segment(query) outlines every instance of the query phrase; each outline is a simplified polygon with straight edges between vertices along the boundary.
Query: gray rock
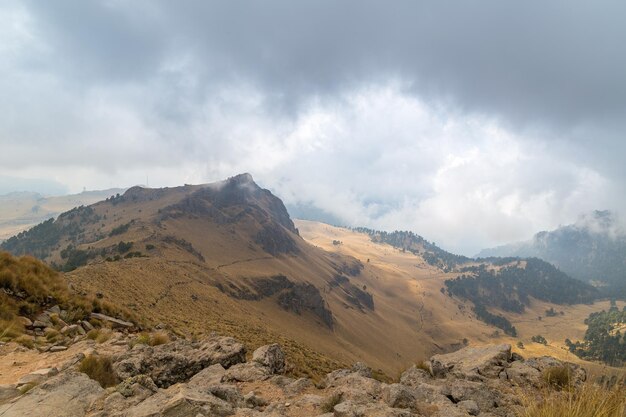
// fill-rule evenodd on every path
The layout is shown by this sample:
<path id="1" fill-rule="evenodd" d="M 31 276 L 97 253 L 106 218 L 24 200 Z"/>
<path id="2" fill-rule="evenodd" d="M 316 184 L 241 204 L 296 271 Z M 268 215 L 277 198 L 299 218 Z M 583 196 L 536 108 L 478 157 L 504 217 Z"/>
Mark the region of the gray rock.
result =
<path id="1" fill-rule="evenodd" d="M 51 368 L 43 368 L 25 375 L 18 380 L 17 385 L 19 387 L 23 385 L 30 384 L 40 384 L 48 378 L 58 374 L 58 369 L 53 367 Z"/>
<path id="2" fill-rule="evenodd" d="M 115 358 L 114 369 L 121 378 L 127 378 L 135 375 L 144 374 L 149 375 L 159 387 L 166 388 L 176 383 L 185 381 L 210 365 L 219 364 L 226 368 L 245 361 L 245 347 L 234 339 L 227 337 L 214 337 L 199 343 L 192 343 L 181 339 L 165 344 L 153 347 L 138 345 L 131 350 Z"/>
<path id="3" fill-rule="evenodd" d="M 189 380 L 188 385 L 191 386 L 196 386 L 199 388 L 207 387 L 215 385 L 221 383 L 226 371 L 221 364 L 214 364 L 204 369 L 195 375 Z"/>
<path id="4" fill-rule="evenodd" d="M 351 371 L 360 375 L 364 377 L 371 378 L 372 376 L 372 372 L 371 368 L 366 365 L 365 363 L 361 362 L 356 362 L 352 367 Z"/>
<path id="5" fill-rule="evenodd" d="M 59 352 L 67 350 L 67 347 L 65 346 L 57 345 L 59 346 L 54 346 L 50 347 L 49 352 L 55 353 L 53 352 Z"/>
<path id="6" fill-rule="evenodd" d="M 432 376 L 428 372 L 422 369 L 418 368 L 415 365 L 403 372 L 401 376 L 400 381 L 403 385 L 412 386 L 416 386 L 422 383 L 432 381 Z"/>
<path id="7" fill-rule="evenodd" d="M 169 417 L 204 416 L 214 416 L 219 417 L 232 415 L 234 411 L 233 407 L 227 402 L 216 397 L 208 392 L 191 389 L 182 384 L 176 384 L 167 389 L 161 390 L 135 406 L 127 409 L 124 415 L 127 417 Z"/>
<path id="8" fill-rule="evenodd" d="M 123 320 L 108 316 L 104 314 L 98 313 L 91 313 L 90 317 L 98 320 L 105 321 L 109 323 L 114 327 L 125 328 L 130 328 L 134 327 L 134 324 Z"/>
<path id="9" fill-rule="evenodd" d="M 104 391 L 97 382 L 92 380 L 82 373 L 68 371 L 50 378 L 41 384 L 35 387 L 19 398 L 8 404 L 0 405 L 0 415 L 5 416 L 54 417 L 83 417 L 91 403 L 99 397 Z"/>
<path id="10" fill-rule="evenodd" d="M 434 355 L 430 360 L 432 374 L 437 377 L 442 377 L 451 374 L 459 378 L 464 378 L 472 380 L 481 380 L 485 378 L 497 378 L 503 369 L 508 366 L 509 361 L 511 357 L 511 346 L 507 344 L 478 347 L 467 347 L 452 353 L 440 355 Z"/>
<path id="11" fill-rule="evenodd" d="M 9 384 L 5 385 L 0 385 L 0 403 L 1 403 L 16 397 L 20 395 L 20 391 L 17 389 L 17 385 L 15 384 Z"/>
<path id="12" fill-rule="evenodd" d="M 213 385 L 206 390 L 216 397 L 229 403 L 234 407 L 238 407 L 244 402 L 244 398 L 237 387 L 233 385 L 223 384 L 218 385 Z"/>
<path id="13" fill-rule="evenodd" d="M 306 390 L 313 387 L 313 384 L 310 379 L 306 378 L 301 378 L 283 387 L 284 392 L 289 396 L 299 395 Z"/>
<path id="14" fill-rule="evenodd" d="M 250 382 L 267 380 L 271 375 L 269 368 L 262 365 L 257 362 L 251 362 L 249 363 L 243 363 L 235 365 L 228 369 L 225 373 L 223 379 L 224 382 Z"/>
<path id="15" fill-rule="evenodd" d="M 457 406 L 458 407 L 463 410 L 467 412 L 469 415 L 476 416 L 480 413 L 480 410 L 478 405 L 475 401 L 471 400 L 465 400 L 458 403 Z"/>
<path id="16" fill-rule="evenodd" d="M 384 387 L 383 390 L 383 399 L 390 407 L 397 408 L 415 408 L 417 398 L 413 389 L 404 385 L 395 383 Z"/>
<path id="17" fill-rule="evenodd" d="M 285 355 L 281 348 L 278 344 L 273 344 L 260 347 L 253 352 L 252 360 L 268 368 L 272 374 L 283 373 L 285 366 Z"/>

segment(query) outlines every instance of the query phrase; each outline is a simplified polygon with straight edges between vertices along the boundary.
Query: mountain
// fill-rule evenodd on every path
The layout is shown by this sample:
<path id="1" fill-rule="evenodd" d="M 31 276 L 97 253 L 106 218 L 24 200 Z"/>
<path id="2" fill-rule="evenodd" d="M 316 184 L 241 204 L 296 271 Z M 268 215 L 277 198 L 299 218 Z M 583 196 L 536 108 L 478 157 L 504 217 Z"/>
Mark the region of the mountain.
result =
<path id="1" fill-rule="evenodd" d="M 545 231 L 537 233 L 530 241 L 501 246 L 496 248 L 482 250 L 478 256 L 482 257 L 499 256 L 530 257 L 537 257 L 553 264 L 572 277 L 598 286 L 605 294 L 626 296 L 626 234 L 619 226 L 616 216 L 609 211 L 595 211 L 582 217 L 574 224 L 560 227 L 553 231 Z"/>
<path id="2" fill-rule="evenodd" d="M 135 187 L 92 205 L 76 207 L 3 242 L 0 248 L 16 255 L 32 254 L 57 268 L 74 291 L 130 311 L 144 324 L 168 329 L 190 339 L 213 333 L 236 336 L 253 348 L 275 341 L 281 343 L 292 360 L 305 375 L 318 376 L 343 364 L 363 360 L 390 376 L 405 366 L 434 354 L 449 352 L 470 343 L 529 342 L 539 327 L 535 322 L 538 313 L 556 307 L 565 313 L 559 320 L 580 323 L 597 307 L 567 304 L 590 300 L 582 296 L 587 289 L 563 274 L 550 273 L 544 261 L 527 270 L 528 262 L 512 259 L 475 260 L 449 253 L 411 232 L 381 232 L 364 229 L 352 230 L 309 221 L 292 220 L 281 200 L 267 190 L 261 189 L 247 173 L 217 183 L 157 189 Z M 492 277 L 508 291 L 506 300 L 524 300 L 523 309 L 506 309 L 496 294 L 481 300 L 460 291 L 471 278 L 481 278 L 482 271 L 503 271 Z M 536 353 L 562 355 L 564 339 L 581 340 L 585 331 L 579 326 L 564 326 L 568 333 L 548 346 L 533 346 Z M 517 338 L 494 331 L 503 320 L 517 328 Z M 528 288 L 514 281 L 534 272 L 543 275 Z M 572 289 L 572 300 L 551 298 L 561 285 Z M 449 286 L 458 277 L 464 278 L 463 285 Z M 544 325 L 555 326 L 550 319 Z"/>
<path id="3" fill-rule="evenodd" d="M 92 204 L 119 193 L 124 193 L 124 189 L 115 188 L 106 190 L 94 191 L 85 191 L 78 194 L 58 196 L 47 196 L 34 192 L 16 192 L 0 195 L 0 242 L 20 232 L 28 229 L 48 219 L 56 217 L 61 213 L 78 206 Z"/>

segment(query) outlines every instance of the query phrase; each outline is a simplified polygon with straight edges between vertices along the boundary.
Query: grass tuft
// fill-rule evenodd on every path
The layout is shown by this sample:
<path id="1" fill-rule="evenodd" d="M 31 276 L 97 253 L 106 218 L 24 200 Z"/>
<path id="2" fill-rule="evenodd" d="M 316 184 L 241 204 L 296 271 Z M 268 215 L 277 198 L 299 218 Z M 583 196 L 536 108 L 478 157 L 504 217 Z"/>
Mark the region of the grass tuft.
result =
<path id="1" fill-rule="evenodd" d="M 79 367 L 79 371 L 85 373 L 92 379 L 96 381 L 104 388 L 110 387 L 116 385 L 119 381 L 119 380 L 113 369 L 112 362 L 110 358 L 106 356 L 90 355 L 82 360 Z"/>
<path id="2" fill-rule="evenodd" d="M 571 378 L 572 374 L 571 370 L 567 365 L 561 366 L 551 367 L 544 370 L 542 375 L 545 382 L 551 386 L 561 389 L 567 388 L 571 386 L 572 382 Z"/>

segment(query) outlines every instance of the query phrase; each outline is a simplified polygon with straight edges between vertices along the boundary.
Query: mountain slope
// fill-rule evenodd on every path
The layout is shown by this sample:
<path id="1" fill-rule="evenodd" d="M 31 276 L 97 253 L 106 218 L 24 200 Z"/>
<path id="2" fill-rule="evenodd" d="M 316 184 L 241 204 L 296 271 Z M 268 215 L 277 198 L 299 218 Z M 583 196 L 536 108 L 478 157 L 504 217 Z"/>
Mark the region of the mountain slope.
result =
<path id="1" fill-rule="evenodd" d="M 494 327 L 481 321 L 464 298 L 445 294 L 445 282 L 480 264 L 473 260 L 447 253 L 413 234 L 362 233 L 317 223 L 291 220 L 282 202 L 268 191 L 257 186 L 249 175 L 244 174 L 213 184 L 158 189 L 132 188 L 122 195 L 85 207 L 76 208 L 3 243 L 1 247 L 16 254 L 33 253 L 66 272 L 65 277 L 76 291 L 100 295 L 105 300 L 114 300 L 149 324 L 162 324 L 191 337 L 216 332 L 239 337 L 253 348 L 277 340 L 284 346 L 290 358 L 310 375 L 320 375 L 340 364 L 363 360 L 392 376 L 401 368 L 430 355 L 456 349 L 465 344 L 515 340 L 494 334 Z M 493 261 L 488 268 L 499 268 L 505 265 Z M 516 318 L 489 306 L 512 321 Z M 577 333 L 566 335 L 572 339 L 580 337 Z"/>
<path id="2" fill-rule="evenodd" d="M 598 285 L 606 294 L 626 296 L 626 235 L 619 229 L 615 215 L 607 211 L 596 211 L 582 218 L 575 224 L 561 227 L 553 231 L 545 231 L 536 234 L 532 240 L 481 251 L 478 256 L 504 256 L 537 257 L 553 264 L 574 278 Z"/>
<path id="3" fill-rule="evenodd" d="M 31 192 L 16 192 L 3 195 L 0 195 L 0 241 L 8 238 L 18 233 L 28 229 L 47 219 L 57 217 L 60 213 L 79 206 L 92 204 L 111 196 L 125 191 L 122 189 L 110 189 L 99 191 L 86 191 L 78 194 L 61 196 L 44 196 L 40 194 Z"/>

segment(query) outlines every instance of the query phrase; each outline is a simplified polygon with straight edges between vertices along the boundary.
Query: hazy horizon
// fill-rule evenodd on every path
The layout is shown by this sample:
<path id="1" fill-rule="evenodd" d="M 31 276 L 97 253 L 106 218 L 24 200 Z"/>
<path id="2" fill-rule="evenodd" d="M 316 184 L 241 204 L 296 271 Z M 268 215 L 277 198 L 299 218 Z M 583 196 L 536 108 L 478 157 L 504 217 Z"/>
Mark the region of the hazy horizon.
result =
<path id="1" fill-rule="evenodd" d="M 580 215 L 595 210 L 612 210 L 623 219 L 626 212 L 626 141 L 626 85 L 625 4 L 618 2 L 529 2 L 513 5 L 496 2 L 398 2 L 391 5 L 367 1 L 325 2 L 180 2 L 62 1 L 51 3 L 9 0 L 0 6 L 0 120 L 0 193 L 21 190 L 58 194 L 145 184 L 156 187 L 212 182 L 247 171 L 290 206 L 327 214 L 345 225 L 413 231 L 451 251 L 471 256 L 484 248 L 527 239 L 536 232 L 576 222 Z"/>

